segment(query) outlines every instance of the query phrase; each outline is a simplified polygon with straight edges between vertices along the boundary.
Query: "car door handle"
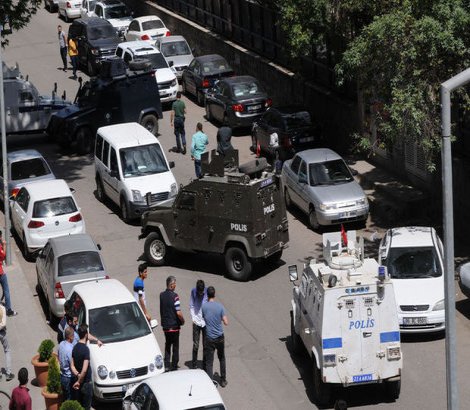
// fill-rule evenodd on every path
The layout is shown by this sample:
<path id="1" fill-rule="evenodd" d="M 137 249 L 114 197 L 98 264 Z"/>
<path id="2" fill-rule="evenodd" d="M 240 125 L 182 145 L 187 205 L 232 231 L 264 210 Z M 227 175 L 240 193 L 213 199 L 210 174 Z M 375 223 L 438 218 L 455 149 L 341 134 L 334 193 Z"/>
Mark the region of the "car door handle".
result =
<path id="1" fill-rule="evenodd" d="M 372 332 L 363 332 L 363 336 L 364 338 L 372 336 Z"/>

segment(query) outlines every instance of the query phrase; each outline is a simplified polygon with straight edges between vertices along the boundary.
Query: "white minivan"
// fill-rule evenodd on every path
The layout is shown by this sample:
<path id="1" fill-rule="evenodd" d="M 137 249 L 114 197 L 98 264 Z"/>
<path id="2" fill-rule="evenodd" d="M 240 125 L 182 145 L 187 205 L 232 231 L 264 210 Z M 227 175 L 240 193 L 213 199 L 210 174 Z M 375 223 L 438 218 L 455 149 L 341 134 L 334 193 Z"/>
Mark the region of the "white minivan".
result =
<path id="1" fill-rule="evenodd" d="M 122 219 L 126 222 L 140 217 L 143 212 L 163 201 L 176 196 L 178 190 L 175 178 L 171 170 L 174 166 L 174 162 L 168 162 L 161 146 L 156 137 L 138 123 L 124 123 L 98 128 L 95 145 L 95 166 L 96 194 L 98 199 L 103 202 L 108 198 L 120 206 Z"/>

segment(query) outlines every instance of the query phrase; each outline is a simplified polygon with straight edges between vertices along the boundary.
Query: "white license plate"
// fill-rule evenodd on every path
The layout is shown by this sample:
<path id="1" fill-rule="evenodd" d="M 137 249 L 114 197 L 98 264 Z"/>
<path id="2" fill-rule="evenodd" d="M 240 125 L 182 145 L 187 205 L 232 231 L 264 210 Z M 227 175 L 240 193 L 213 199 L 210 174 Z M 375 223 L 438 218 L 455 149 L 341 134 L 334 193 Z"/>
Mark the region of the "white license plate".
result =
<path id="1" fill-rule="evenodd" d="M 347 218 L 356 216 L 356 211 L 350 211 L 348 212 L 343 212 L 339 214 L 339 218 Z"/>
<path id="2" fill-rule="evenodd" d="M 314 141 L 314 137 L 304 137 L 299 139 L 300 143 L 303 143 L 310 142 Z"/>
<path id="3" fill-rule="evenodd" d="M 255 111 L 261 109 L 262 105 L 260 104 L 256 105 L 249 106 L 247 107 L 247 111 Z"/>
<path id="4" fill-rule="evenodd" d="M 411 318 L 404 318 L 403 320 L 403 324 L 406 325 L 423 325 L 427 324 L 427 318 L 425 317 L 413 317 Z"/>

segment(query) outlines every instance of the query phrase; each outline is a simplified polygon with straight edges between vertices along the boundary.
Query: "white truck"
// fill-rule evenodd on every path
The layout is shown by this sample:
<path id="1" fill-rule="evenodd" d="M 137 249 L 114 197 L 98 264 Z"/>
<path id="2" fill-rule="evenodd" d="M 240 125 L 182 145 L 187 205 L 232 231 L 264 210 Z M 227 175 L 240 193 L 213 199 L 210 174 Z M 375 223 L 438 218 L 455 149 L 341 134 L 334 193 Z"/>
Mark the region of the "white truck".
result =
<path id="1" fill-rule="evenodd" d="M 294 353 L 300 353 L 305 347 L 313 361 L 314 391 L 318 405 L 324 405 L 330 403 L 332 386 L 336 385 L 349 386 L 373 383 L 384 383 L 388 395 L 394 400 L 398 399 L 401 385 L 402 357 L 399 326 L 393 285 L 388 276 L 385 267 L 379 266 L 375 259 L 364 258 L 364 239 L 356 240 L 356 231 L 323 233 L 323 253 L 325 262 L 318 262 L 312 258 L 304 267 L 299 284 L 294 283 L 293 294 L 291 302 L 291 345 Z M 298 279 L 297 266 L 292 264 L 289 268 L 290 281 L 294 282 Z"/>

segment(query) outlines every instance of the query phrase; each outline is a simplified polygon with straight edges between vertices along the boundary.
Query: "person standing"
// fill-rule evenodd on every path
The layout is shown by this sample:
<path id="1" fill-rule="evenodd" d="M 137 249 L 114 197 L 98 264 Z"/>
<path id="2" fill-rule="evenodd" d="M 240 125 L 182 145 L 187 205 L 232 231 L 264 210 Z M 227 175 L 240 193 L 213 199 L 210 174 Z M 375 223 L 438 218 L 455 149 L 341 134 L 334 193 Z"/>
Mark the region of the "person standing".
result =
<path id="1" fill-rule="evenodd" d="M 150 321 L 151 317 L 146 307 L 146 303 L 144 285 L 144 281 L 147 277 L 148 273 L 148 268 L 146 263 L 143 263 L 138 266 L 138 276 L 135 280 L 133 285 L 134 297 L 141 307 L 148 321 Z"/>
<path id="2" fill-rule="evenodd" d="M 77 73 L 78 63 L 78 53 L 77 42 L 76 38 L 70 38 L 68 42 L 68 50 L 73 69 L 73 79 L 77 79 L 76 71 Z"/>
<path id="3" fill-rule="evenodd" d="M 28 378 L 28 370 L 24 367 L 19 370 L 18 374 L 19 386 L 13 389 L 9 405 L 9 410 L 32 410 L 32 402 L 31 397 L 29 393 L 29 389 L 27 388 Z"/>
<path id="4" fill-rule="evenodd" d="M 6 381 L 10 381 L 14 378 L 14 374 L 11 371 L 11 351 L 7 337 L 6 330 L 6 310 L 4 306 L 0 304 L 0 341 L 2 344 L 5 355 L 5 363 L 6 377 Z M 1 373 L 0 378 L 1 380 Z"/>
<path id="5" fill-rule="evenodd" d="M 228 152 L 233 150 L 234 149 L 231 143 L 232 134 L 232 130 L 228 125 L 224 124 L 218 131 L 216 136 L 217 140 L 217 151 L 220 155 L 225 156 Z"/>
<path id="6" fill-rule="evenodd" d="M 0 229 L 0 284 L 3 290 L 3 296 L 5 299 L 6 316 L 14 316 L 18 313 L 12 309 L 7 275 L 3 268 L 3 264 L 6 258 L 5 246 L 6 246 L 5 240 L 3 238 L 3 234 Z"/>
<path id="7" fill-rule="evenodd" d="M 75 400 L 79 401 L 82 406 L 87 410 L 90 410 L 92 398 L 92 381 L 90 363 L 90 351 L 87 345 L 88 337 L 88 326 L 85 324 L 81 324 L 78 330 L 79 342 L 74 347 L 72 351 L 72 357 L 71 366 L 72 374 L 76 377 L 76 381 L 74 382 L 72 395 Z"/>
<path id="8" fill-rule="evenodd" d="M 192 136 L 191 149 L 191 158 L 194 160 L 196 177 L 201 178 L 202 177 L 201 168 L 201 154 L 205 153 L 206 146 L 208 143 L 208 139 L 207 135 L 203 132 L 203 128 L 202 123 L 198 122 L 196 128 L 196 133 Z"/>
<path id="9" fill-rule="evenodd" d="M 58 353 L 60 366 L 60 377 L 63 395 L 64 400 L 72 400 L 72 372 L 71 367 L 72 355 L 73 347 L 75 346 L 74 339 L 74 330 L 72 327 L 68 327 L 65 331 L 65 339 L 59 345 Z"/>
<path id="10" fill-rule="evenodd" d="M 227 385 L 226 375 L 225 348 L 225 342 L 223 328 L 222 324 L 226 326 L 228 325 L 228 320 L 223 305 L 216 301 L 215 300 L 215 288 L 210 285 L 207 289 L 208 302 L 202 305 L 202 315 L 206 325 L 206 333 L 204 347 L 204 351 L 206 362 L 206 371 L 210 378 L 213 379 L 213 369 L 214 351 L 217 350 L 217 354 L 220 364 L 220 384 L 223 388 Z"/>
<path id="11" fill-rule="evenodd" d="M 197 280 L 196 287 L 191 290 L 190 299 L 190 312 L 193 324 L 192 334 L 193 334 L 192 366 L 193 370 L 197 368 L 197 358 L 199 346 L 199 342 L 202 334 L 203 345 L 204 348 L 205 332 L 205 323 L 202 314 L 201 306 L 207 302 L 207 293 L 205 288 L 205 284 L 203 280 Z M 203 369 L 206 368 L 204 351 L 203 353 Z"/>
<path id="12" fill-rule="evenodd" d="M 185 130 L 184 126 L 185 120 L 186 109 L 184 101 L 181 100 L 181 93 L 179 90 L 176 95 L 177 100 L 172 103 L 172 110 L 170 116 L 170 122 L 171 126 L 174 126 L 174 132 L 176 139 L 176 152 L 181 152 L 184 156 L 186 153 L 186 147 Z"/>
<path id="13" fill-rule="evenodd" d="M 179 359 L 179 342 L 180 328 L 185 322 L 183 315 L 181 311 L 179 296 L 175 291 L 176 287 L 176 278 L 173 276 L 169 276 L 166 280 L 166 290 L 160 294 L 160 305 L 161 323 L 165 338 L 165 353 L 164 357 L 165 369 L 166 371 L 173 370 L 177 370 Z"/>
<path id="14" fill-rule="evenodd" d="M 58 28 L 58 37 L 59 41 L 60 53 L 62 59 L 63 65 L 63 71 L 65 72 L 67 69 L 67 38 L 65 34 L 62 30 L 62 26 L 58 24 L 57 30 Z"/>
<path id="15" fill-rule="evenodd" d="M 64 331 L 68 324 L 68 318 L 72 315 L 71 311 L 73 306 L 71 300 L 66 300 L 64 304 L 64 315 L 59 322 L 58 326 L 57 327 L 57 341 L 59 345 L 64 339 Z"/>

